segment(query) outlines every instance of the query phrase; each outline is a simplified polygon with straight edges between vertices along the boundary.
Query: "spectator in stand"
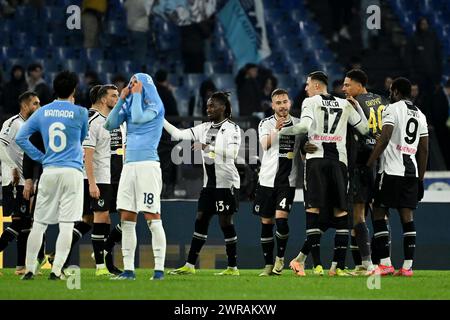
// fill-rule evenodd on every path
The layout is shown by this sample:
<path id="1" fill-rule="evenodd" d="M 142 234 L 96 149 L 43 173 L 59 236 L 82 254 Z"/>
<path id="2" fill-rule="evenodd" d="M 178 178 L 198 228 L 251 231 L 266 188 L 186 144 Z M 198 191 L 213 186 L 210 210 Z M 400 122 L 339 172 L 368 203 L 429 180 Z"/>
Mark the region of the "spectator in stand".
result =
<path id="1" fill-rule="evenodd" d="M 206 110 L 207 100 L 211 97 L 213 93 L 217 91 L 217 87 L 212 80 L 208 78 L 202 82 L 199 89 L 197 93 L 190 98 L 189 105 L 189 109 L 188 114 L 191 116 L 207 116 Z"/>
<path id="2" fill-rule="evenodd" d="M 107 10 L 107 0 L 83 0 L 82 5 L 82 14 L 81 19 L 84 38 L 84 48 L 92 48 L 99 47 L 99 35 L 102 28 L 102 21 L 105 14 Z"/>
<path id="3" fill-rule="evenodd" d="M 432 101 L 431 116 L 431 122 L 433 123 L 441 151 L 445 160 L 447 169 L 450 169 L 450 143 L 449 145 L 450 137 L 450 79 L 448 79 L 444 86 L 439 88 L 435 94 Z"/>
<path id="4" fill-rule="evenodd" d="M 27 73 L 28 77 L 27 79 L 28 87 L 28 91 L 36 92 L 39 98 L 41 105 L 43 106 L 51 102 L 53 99 L 52 91 L 43 78 L 43 68 L 41 64 L 37 63 L 33 63 L 28 66 Z"/>
<path id="5" fill-rule="evenodd" d="M 117 74 L 112 78 L 112 82 L 117 88 L 119 92 L 121 92 L 123 88 L 127 85 L 127 80 L 121 73 Z"/>
<path id="6" fill-rule="evenodd" d="M 258 65 L 251 63 L 247 63 L 243 68 L 239 70 L 238 74 L 235 80 L 238 100 L 239 104 L 240 116 L 257 116 L 262 119 L 263 115 L 261 105 L 262 95 L 258 78 Z"/>
<path id="7" fill-rule="evenodd" d="M 206 58 L 206 54 L 205 52 L 207 39 L 210 38 L 214 29 L 214 22 L 215 24 L 214 16 L 201 22 L 179 27 L 181 40 L 181 52 L 184 65 L 184 73 L 204 73 L 204 65 Z"/>
<path id="8" fill-rule="evenodd" d="M 177 102 L 173 94 L 173 86 L 169 83 L 168 76 L 168 71 L 161 69 L 155 73 L 155 85 L 157 89 L 159 95 L 163 103 L 165 110 L 165 116 L 178 116 L 179 114 L 177 107 Z"/>
<path id="9" fill-rule="evenodd" d="M 151 0 L 127 0 L 124 5 L 127 15 L 127 28 L 129 32 L 129 41 L 132 54 L 132 59 L 141 66 L 145 65 L 150 35 L 149 34 L 149 18 L 153 1 Z"/>
<path id="10" fill-rule="evenodd" d="M 427 19 L 422 17 L 417 22 L 416 27 L 416 31 L 408 43 L 406 53 L 406 60 L 409 68 L 410 78 L 418 79 L 420 88 L 427 99 L 431 97 L 434 94 L 441 79 L 442 71 L 442 56 L 440 43 L 434 31 L 432 31 L 429 27 Z"/>
<path id="11" fill-rule="evenodd" d="M 11 70 L 11 74 L 10 81 L 6 83 L 4 87 L 3 102 L 3 111 L 1 115 L 2 122 L 15 114 L 18 114 L 20 110 L 20 106 L 18 102 L 18 97 L 27 90 L 27 83 L 25 77 L 25 71 L 23 67 L 19 65 L 14 65 Z"/>

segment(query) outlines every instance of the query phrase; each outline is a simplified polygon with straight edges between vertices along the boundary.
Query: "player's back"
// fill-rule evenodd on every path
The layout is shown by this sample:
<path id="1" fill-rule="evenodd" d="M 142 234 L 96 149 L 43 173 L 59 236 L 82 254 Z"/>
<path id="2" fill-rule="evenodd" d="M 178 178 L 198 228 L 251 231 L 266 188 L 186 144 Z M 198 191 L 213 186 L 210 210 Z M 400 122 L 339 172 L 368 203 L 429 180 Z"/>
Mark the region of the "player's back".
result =
<path id="1" fill-rule="evenodd" d="M 419 143 L 420 137 L 428 136 L 427 122 L 424 114 L 411 102 L 406 100 L 402 100 L 385 107 L 383 114 L 383 125 L 393 125 L 393 130 L 391 138 L 388 145 L 381 158 L 381 166 L 380 170 L 392 175 L 418 177 L 417 164 L 415 156 Z"/>
<path id="2" fill-rule="evenodd" d="M 38 123 L 38 128 L 42 135 L 45 148 L 45 155 L 42 163 L 44 168 L 49 166 L 60 167 L 71 167 L 82 170 L 83 162 L 83 153 L 81 144 L 86 134 L 88 114 L 87 109 L 73 104 L 68 101 L 63 101 L 55 100 L 55 101 L 39 109 L 33 115 Z"/>
<path id="3" fill-rule="evenodd" d="M 314 158 L 324 158 L 338 160 L 347 165 L 347 152 L 346 148 L 347 124 L 355 126 L 362 120 L 360 116 L 347 100 L 329 95 L 316 95 L 316 96 L 305 99 L 303 103 L 302 117 L 310 117 L 313 121 L 308 133 L 309 140 L 317 146 L 318 150 L 311 154 L 307 153 L 307 159 Z"/>

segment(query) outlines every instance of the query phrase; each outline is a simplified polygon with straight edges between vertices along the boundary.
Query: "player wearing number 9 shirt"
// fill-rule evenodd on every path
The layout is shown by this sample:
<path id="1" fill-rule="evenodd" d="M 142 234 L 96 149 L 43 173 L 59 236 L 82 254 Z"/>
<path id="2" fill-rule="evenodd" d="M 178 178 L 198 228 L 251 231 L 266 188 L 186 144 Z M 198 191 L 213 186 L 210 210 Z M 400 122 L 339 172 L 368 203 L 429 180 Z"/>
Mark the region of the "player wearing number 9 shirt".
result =
<path id="1" fill-rule="evenodd" d="M 16 142 L 29 157 L 43 164 L 43 172 L 39 184 L 39 193 L 37 197 L 33 224 L 27 244 L 26 265 L 27 272 L 22 279 L 29 280 L 34 276 L 38 252 L 41 246 L 43 235 L 49 224 L 59 224 L 59 233 L 56 244 L 55 258 L 49 280 L 57 280 L 61 278 L 61 270 L 70 250 L 73 229 L 75 221 L 81 220 L 82 214 L 83 192 L 83 175 L 82 171 L 83 161 L 82 143 L 86 136 L 88 127 L 88 110 L 74 104 L 74 96 L 78 81 L 77 74 L 67 71 L 63 71 L 57 75 L 53 83 L 54 90 L 58 99 L 36 111 L 22 127 L 16 137 Z M 28 140 L 34 132 L 40 132 L 43 138 L 45 149 L 45 155 Z"/>
<path id="2" fill-rule="evenodd" d="M 379 271 L 381 275 L 394 274 L 394 269 L 391 263 L 388 240 L 388 230 L 384 217 L 389 214 L 388 208 L 396 208 L 400 213 L 403 231 L 404 262 L 397 275 L 404 276 L 413 276 L 412 267 L 415 248 L 416 232 L 413 217 L 413 211 L 423 196 L 423 180 L 427 164 L 428 152 L 428 131 L 426 117 L 410 100 L 411 94 L 411 82 L 405 78 L 398 78 L 393 81 L 390 90 L 390 97 L 391 103 L 384 110 L 382 115 L 383 125 L 381 135 L 367 163 L 369 168 L 381 155 L 379 173 L 377 177 L 374 204 L 374 223 L 375 250 L 378 250 L 377 254 L 380 258 Z"/>

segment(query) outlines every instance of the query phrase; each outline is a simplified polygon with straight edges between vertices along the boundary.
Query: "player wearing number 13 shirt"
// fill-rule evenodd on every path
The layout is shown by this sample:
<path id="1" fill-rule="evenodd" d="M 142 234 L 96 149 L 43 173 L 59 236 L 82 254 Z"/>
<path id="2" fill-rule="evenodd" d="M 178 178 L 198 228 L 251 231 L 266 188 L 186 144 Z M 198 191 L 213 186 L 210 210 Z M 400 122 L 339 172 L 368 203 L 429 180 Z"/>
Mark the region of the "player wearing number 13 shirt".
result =
<path id="1" fill-rule="evenodd" d="M 238 208 L 238 196 L 240 184 L 240 178 L 235 164 L 241 141 L 240 127 L 231 121 L 231 106 L 227 92 L 214 92 L 207 102 L 207 114 L 210 122 L 206 122 L 189 129 L 179 130 L 165 120 L 164 129 L 176 140 L 195 140 L 194 149 L 201 150 L 202 154 L 204 173 L 204 182 L 198 203 L 198 208 L 193 237 L 187 261 L 185 265 L 169 273 L 174 275 L 195 274 L 195 265 L 200 251 L 206 241 L 210 222 L 212 217 L 217 214 L 222 231 L 224 235 L 228 260 L 228 269 L 216 275 L 238 275 L 236 252 L 237 238 L 233 221 L 233 216 Z"/>
<path id="2" fill-rule="evenodd" d="M 81 220 L 83 200 L 83 158 L 82 143 L 88 131 L 88 110 L 74 104 L 74 97 L 78 79 L 75 73 L 64 71 L 57 75 L 53 83 L 54 91 L 59 99 L 37 110 L 23 125 L 16 137 L 16 142 L 31 159 L 42 163 L 43 171 L 39 183 L 33 225 L 27 242 L 26 266 L 27 272 L 22 279 L 32 279 L 35 273 L 36 261 L 41 244 L 43 235 L 49 224 L 59 224 L 59 230 L 54 261 L 49 279 L 54 280 L 60 279 L 61 270 L 70 250 L 74 222 Z M 43 138 L 45 149 L 45 155 L 28 140 L 34 132 L 40 132 Z"/>
<path id="3" fill-rule="evenodd" d="M 388 230 L 384 217 L 389 214 L 388 208 L 396 208 L 400 213 L 403 231 L 404 264 L 397 274 L 403 276 L 413 276 L 412 267 L 415 248 L 416 232 L 413 217 L 413 211 L 423 196 L 423 180 L 427 164 L 428 150 L 428 131 L 426 117 L 410 100 L 411 94 L 411 82 L 405 78 L 398 78 L 393 81 L 390 90 L 390 97 L 391 103 L 383 110 L 383 128 L 379 139 L 367 163 L 369 167 L 380 157 L 379 175 L 377 177 L 374 204 L 374 225 L 375 249 L 380 259 L 379 267 L 381 275 L 394 274 L 394 269 L 391 263 L 388 240 Z"/>

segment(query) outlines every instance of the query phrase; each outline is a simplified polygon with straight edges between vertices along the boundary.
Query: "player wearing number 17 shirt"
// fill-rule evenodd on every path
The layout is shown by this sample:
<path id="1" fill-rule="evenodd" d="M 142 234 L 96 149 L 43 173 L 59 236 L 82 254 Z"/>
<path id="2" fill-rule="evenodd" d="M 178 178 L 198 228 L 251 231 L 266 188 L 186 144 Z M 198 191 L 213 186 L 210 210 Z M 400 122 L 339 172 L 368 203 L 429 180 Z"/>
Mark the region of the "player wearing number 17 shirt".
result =
<path id="1" fill-rule="evenodd" d="M 393 81 L 390 90 L 390 96 L 391 104 L 385 107 L 382 115 L 383 125 L 381 135 L 374 149 L 367 162 L 369 168 L 381 155 L 379 173 L 377 177 L 374 204 L 374 224 L 375 250 L 380 251 L 376 254 L 381 259 L 377 271 L 382 275 L 394 274 L 394 270 L 390 258 L 388 238 L 388 231 L 385 218 L 389 213 L 388 208 L 397 208 L 401 217 L 403 232 L 404 264 L 395 275 L 408 276 L 413 276 L 412 267 L 415 249 L 416 235 L 415 225 L 413 219 L 413 211 L 423 196 L 423 180 L 427 164 L 428 152 L 428 131 L 426 117 L 410 100 L 411 94 L 411 82 L 405 78 L 398 78 Z"/>
<path id="2" fill-rule="evenodd" d="M 279 135 L 290 135 L 308 133 L 309 141 L 317 146 L 317 152 L 306 154 L 306 174 L 304 187 L 307 192 L 307 200 L 305 204 L 306 214 L 307 239 L 311 245 L 311 253 L 315 256 L 320 256 L 320 244 L 321 232 L 319 226 L 319 212 L 322 216 L 326 213 L 320 210 L 324 208 L 333 208 L 333 218 L 336 228 L 334 257 L 333 261 L 337 261 L 336 276 L 345 275 L 345 260 L 348 238 L 347 206 L 348 202 L 348 180 L 346 140 L 347 136 L 347 124 L 351 125 L 363 135 L 368 133 L 368 123 L 359 105 L 353 106 L 349 101 L 332 96 L 327 93 L 328 76 L 319 70 L 308 75 L 306 91 L 314 89 L 315 95 L 305 99 L 302 106 L 302 115 L 299 123 L 291 127 L 282 129 Z"/>
<path id="3" fill-rule="evenodd" d="M 16 142 L 31 159 L 42 163 L 43 171 L 39 183 L 33 225 L 27 243 L 26 266 L 27 272 L 22 279 L 27 280 L 32 279 L 36 270 L 36 261 L 41 244 L 43 235 L 49 224 L 59 224 L 59 233 L 56 244 L 55 258 L 49 280 L 56 280 L 61 279 L 61 270 L 70 250 L 74 222 L 81 220 L 83 200 L 83 158 L 82 143 L 86 136 L 88 129 L 88 110 L 74 104 L 74 96 L 78 81 L 77 74 L 67 71 L 63 71 L 57 75 L 53 83 L 54 91 L 59 99 L 37 110 L 24 124 L 16 136 Z M 43 138 L 45 149 L 45 155 L 28 140 L 34 132 L 40 132 Z"/>

